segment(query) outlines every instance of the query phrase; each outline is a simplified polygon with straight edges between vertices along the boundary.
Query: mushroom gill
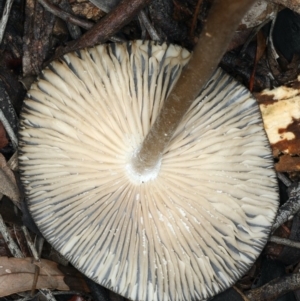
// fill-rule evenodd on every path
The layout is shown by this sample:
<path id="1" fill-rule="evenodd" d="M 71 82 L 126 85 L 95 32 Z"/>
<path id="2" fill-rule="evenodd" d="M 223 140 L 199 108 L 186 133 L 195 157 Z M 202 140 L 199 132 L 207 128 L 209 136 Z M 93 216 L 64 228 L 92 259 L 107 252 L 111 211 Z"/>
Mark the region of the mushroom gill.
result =
<path id="1" fill-rule="evenodd" d="M 247 271 L 258 256 L 266 242 L 278 203 L 277 185 L 270 148 L 263 128 L 258 105 L 247 90 L 219 69 L 215 73 L 202 92 L 195 100 L 180 124 L 157 166 L 141 176 L 132 167 L 132 160 L 157 117 L 163 103 L 190 57 L 189 52 L 177 46 L 136 41 L 131 43 L 102 45 L 66 55 L 43 71 L 39 79 L 30 89 L 22 111 L 20 129 L 20 169 L 29 208 L 36 223 L 46 239 L 76 267 L 84 274 L 98 283 L 132 300 L 204 300 L 228 288 Z"/>

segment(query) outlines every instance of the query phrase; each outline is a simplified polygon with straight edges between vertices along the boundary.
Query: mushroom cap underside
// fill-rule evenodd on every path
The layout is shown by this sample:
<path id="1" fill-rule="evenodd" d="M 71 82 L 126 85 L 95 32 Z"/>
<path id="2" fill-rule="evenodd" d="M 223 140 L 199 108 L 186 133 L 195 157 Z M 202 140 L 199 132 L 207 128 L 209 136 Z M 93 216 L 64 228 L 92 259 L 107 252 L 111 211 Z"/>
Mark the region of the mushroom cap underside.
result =
<path id="1" fill-rule="evenodd" d="M 123 44 L 107 44 L 65 55 L 62 60 L 53 62 L 30 89 L 21 114 L 19 160 L 21 176 L 30 212 L 44 237 L 76 267 L 87 276 L 102 285 L 132 300 L 204 300 L 228 288 L 247 271 L 264 247 L 278 206 L 277 184 L 269 145 L 264 131 L 258 106 L 248 91 L 222 71 L 218 69 L 182 120 L 162 158 L 160 167 L 148 179 L 140 179 L 132 175 L 131 158 L 136 153 L 158 114 L 166 97 L 169 93 L 191 55 L 179 46 L 136 41 Z"/>

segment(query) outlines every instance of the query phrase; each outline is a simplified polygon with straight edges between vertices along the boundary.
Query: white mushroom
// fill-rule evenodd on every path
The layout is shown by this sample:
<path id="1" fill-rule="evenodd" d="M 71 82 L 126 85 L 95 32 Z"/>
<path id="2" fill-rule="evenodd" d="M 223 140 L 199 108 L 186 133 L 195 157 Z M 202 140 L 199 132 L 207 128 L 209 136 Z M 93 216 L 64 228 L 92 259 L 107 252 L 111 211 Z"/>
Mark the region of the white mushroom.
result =
<path id="1" fill-rule="evenodd" d="M 247 271 L 259 254 L 266 242 L 277 207 L 278 196 L 272 158 L 257 104 L 248 91 L 219 69 L 193 104 L 177 129 L 159 164 L 147 174 L 139 175 L 132 166 L 132 160 L 153 123 L 164 101 L 189 58 L 189 52 L 177 46 L 137 41 L 132 43 L 103 45 L 67 55 L 60 61 L 53 62 L 32 87 L 24 104 L 20 128 L 20 169 L 30 211 L 44 237 L 77 268 L 94 281 L 132 300 L 204 300 L 226 289 Z"/>

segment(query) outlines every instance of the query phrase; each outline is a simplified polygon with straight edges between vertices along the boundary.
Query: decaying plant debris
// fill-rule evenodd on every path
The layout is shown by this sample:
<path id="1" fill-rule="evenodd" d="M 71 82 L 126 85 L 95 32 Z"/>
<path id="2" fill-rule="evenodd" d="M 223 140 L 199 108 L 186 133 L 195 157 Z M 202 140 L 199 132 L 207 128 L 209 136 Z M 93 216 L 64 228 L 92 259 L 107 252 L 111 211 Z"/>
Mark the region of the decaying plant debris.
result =
<path id="1" fill-rule="evenodd" d="M 63 267 L 68 263 L 44 241 L 30 219 L 25 207 L 22 190 L 19 185 L 18 166 L 16 158 L 18 118 L 23 98 L 31 83 L 49 61 L 65 53 L 108 41 L 125 41 L 142 38 L 175 43 L 192 50 L 196 43 L 213 0 L 152 0 L 114 1 L 115 9 L 103 0 L 91 1 L 99 7 L 88 1 L 14 0 L 0 1 L 0 15 L 4 17 L 0 21 L 0 140 L 1 154 L 0 163 L 0 193 L 2 197 L 0 204 L 0 213 L 3 220 L 0 224 L 0 295 L 7 300 L 24 299 L 28 300 L 36 296 L 50 300 L 62 290 L 69 290 L 70 294 L 55 298 L 65 300 L 79 298 L 83 300 L 98 299 L 103 297 L 107 300 L 118 300 L 122 298 L 108 291 L 93 286 L 94 297 L 89 296 L 89 290 L 82 276 L 75 274 L 70 266 Z M 267 130 L 272 126 L 276 139 L 270 138 L 273 149 L 275 166 L 278 171 L 282 206 L 273 228 L 273 238 L 255 264 L 235 286 L 212 300 L 276 300 L 285 293 L 286 300 L 300 300 L 299 261 L 300 263 L 299 240 L 299 217 L 297 213 L 300 207 L 299 176 L 300 165 L 299 134 L 299 82 L 297 77 L 300 73 L 299 67 L 300 41 L 296 39 L 300 26 L 299 5 L 294 0 L 281 0 L 267 1 L 259 0 L 254 14 L 250 12 L 242 22 L 220 64 L 225 70 L 253 91 L 257 97 L 261 107 Z M 25 273 L 30 285 L 24 285 L 24 274 L 20 273 Z M 72 278 L 73 286 L 66 282 L 69 274 Z M 282 117 L 285 113 L 290 117 L 285 123 Z M 283 27 L 287 37 L 281 37 Z M 50 270 L 44 274 L 47 264 Z M 293 51 L 285 52 L 284 47 Z M 29 236 L 24 225 L 30 230 Z M 280 19 L 280 26 L 275 22 Z M 293 40 L 293 45 L 287 45 Z"/>

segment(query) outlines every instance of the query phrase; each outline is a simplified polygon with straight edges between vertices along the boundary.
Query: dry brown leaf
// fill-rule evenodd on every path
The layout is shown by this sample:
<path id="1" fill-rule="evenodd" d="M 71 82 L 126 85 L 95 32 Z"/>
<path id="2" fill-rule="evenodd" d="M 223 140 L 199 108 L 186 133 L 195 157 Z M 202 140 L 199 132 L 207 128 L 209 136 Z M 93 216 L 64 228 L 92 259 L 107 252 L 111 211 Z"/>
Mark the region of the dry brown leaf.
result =
<path id="1" fill-rule="evenodd" d="M 0 195 L 5 195 L 8 197 L 18 205 L 18 204 L 20 200 L 20 193 L 18 188 L 16 182 L 14 174 L 10 168 L 8 166 L 6 160 L 2 154 L 0 154 Z"/>
<path id="2" fill-rule="evenodd" d="M 36 289 L 44 288 L 62 290 L 64 291 L 73 290 L 84 292 L 88 292 L 89 290 L 81 274 L 75 269 L 71 267 L 62 267 L 55 263 L 54 262 L 42 259 L 39 263 L 33 262 L 33 258 L 16 258 L 0 257 L 0 297 L 8 296 L 12 294 L 31 290 L 34 279 L 35 269 L 37 265 L 40 269 L 40 271 L 36 287 Z"/>

